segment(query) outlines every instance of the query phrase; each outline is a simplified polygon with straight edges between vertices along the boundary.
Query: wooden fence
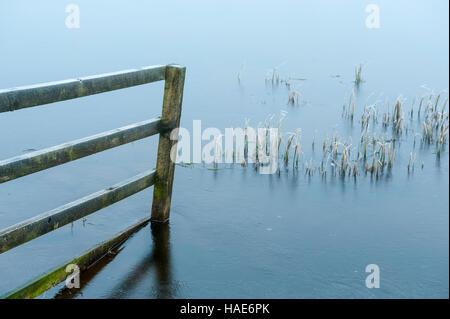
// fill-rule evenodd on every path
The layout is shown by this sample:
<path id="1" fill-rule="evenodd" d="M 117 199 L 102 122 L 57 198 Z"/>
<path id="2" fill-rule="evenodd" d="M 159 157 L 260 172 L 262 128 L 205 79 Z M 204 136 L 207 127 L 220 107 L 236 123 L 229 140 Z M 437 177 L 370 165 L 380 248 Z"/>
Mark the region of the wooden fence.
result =
<path id="1" fill-rule="evenodd" d="M 110 187 L 24 221 L 0 231 L 0 254 L 106 207 L 153 185 L 154 189 L 151 215 L 102 243 L 50 271 L 39 276 L 1 297 L 4 298 L 33 298 L 66 279 L 65 266 L 75 263 L 83 271 L 121 243 L 138 229 L 150 221 L 157 222 L 165 222 L 169 219 L 175 164 L 170 158 L 171 147 L 176 143 L 176 139 L 170 139 L 171 130 L 179 127 L 185 75 L 185 67 L 177 65 L 159 65 L 136 69 L 23 87 L 0 90 L 0 113 L 62 101 L 129 87 L 165 80 L 162 116 L 56 146 L 0 161 L 0 184 L 5 182 L 109 149 L 160 133 L 158 148 L 156 169 L 149 170 Z"/>

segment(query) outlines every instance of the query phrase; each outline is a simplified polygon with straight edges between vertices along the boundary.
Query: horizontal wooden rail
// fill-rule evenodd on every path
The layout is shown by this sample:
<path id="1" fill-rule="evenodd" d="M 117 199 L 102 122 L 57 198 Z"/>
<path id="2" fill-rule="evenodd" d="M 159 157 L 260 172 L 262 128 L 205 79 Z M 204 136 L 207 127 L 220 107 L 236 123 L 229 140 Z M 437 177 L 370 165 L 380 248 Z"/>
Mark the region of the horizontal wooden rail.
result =
<path id="1" fill-rule="evenodd" d="M 34 85 L 0 90 L 0 113 L 30 107 L 61 101 L 77 98 L 100 93 L 149 83 L 166 79 L 165 78 L 166 65 L 152 66 L 98 75 L 84 77 L 54 82 L 43 83 Z"/>
<path id="2" fill-rule="evenodd" d="M 38 151 L 32 152 L 5 160 L 0 161 L 0 183 L 6 182 L 33 173 L 53 167 L 84 157 L 109 149 L 147 137 L 154 135 L 163 130 L 160 119 L 155 118 L 98 134 L 88 137 Z"/>
<path id="3" fill-rule="evenodd" d="M 111 187 L 92 194 L 22 222 L 0 231 L 0 253 L 4 252 L 70 223 L 101 209 L 130 196 L 154 184 L 155 180 L 155 170 L 149 170 L 117 184 Z"/>
<path id="4" fill-rule="evenodd" d="M 38 296 L 65 280 L 68 274 L 66 271 L 66 267 L 71 264 L 75 264 L 79 267 L 80 271 L 84 271 L 112 250 L 116 248 L 137 231 L 144 226 L 151 220 L 147 217 L 107 240 L 97 245 L 93 248 L 75 258 L 73 258 L 49 271 L 40 275 L 19 287 L 1 296 L 0 297 L 2 299 L 30 299 Z"/>

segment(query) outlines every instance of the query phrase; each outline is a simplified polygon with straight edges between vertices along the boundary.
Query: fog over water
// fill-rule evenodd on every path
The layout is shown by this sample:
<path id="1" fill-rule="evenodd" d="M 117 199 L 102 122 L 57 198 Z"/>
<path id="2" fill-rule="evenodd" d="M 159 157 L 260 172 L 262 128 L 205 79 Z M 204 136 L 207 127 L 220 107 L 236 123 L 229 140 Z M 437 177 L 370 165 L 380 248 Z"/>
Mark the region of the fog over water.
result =
<path id="1" fill-rule="evenodd" d="M 80 293 L 73 295 L 56 287 L 41 297 L 116 298 L 297 298 L 449 298 L 449 171 L 448 144 L 437 158 L 435 145 L 421 145 L 423 118 L 418 118 L 417 109 L 421 96 L 449 89 L 448 1 L 379 1 L 380 28 L 366 28 L 365 1 L 171 1 L 122 2 L 75 0 L 80 12 L 80 28 L 66 28 L 66 2 L 42 1 L 0 1 L 0 89 L 98 74 L 157 64 L 177 63 L 187 66 L 181 126 L 192 132 L 194 120 L 201 120 L 202 129 L 214 127 L 224 132 L 229 127 L 257 126 L 271 116 L 275 127 L 281 111 L 287 112 L 281 126 L 284 144 L 290 133 L 300 128 L 302 152 L 298 169 L 281 169 L 279 174 L 263 175 L 250 166 L 201 164 L 177 166 L 174 181 L 170 225 L 157 230 L 148 225 L 126 242 L 114 256 L 109 256 L 87 273 Z M 164 82 L 150 84 L 14 112 L 0 113 L 0 160 L 152 118 L 160 114 Z M 112 185 L 155 166 L 158 138 L 154 136 L 15 180 L 0 185 L 0 230 L 9 226 Z M 0 255 L 0 295 L 91 247 L 151 213 L 152 187 L 105 209 Z M 388 99 L 391 113 L 397 97 L 404 98 L 404 131 L 398 139 L 393 169 L 377 179 L 360 166 L 358 178 L 334 176 L 329 165 L 326 178 L 319 173 L 324 139 L 338 136 L 351 144 L 355 156 L 361 134 L 361 118 L 365 106 L 376 103 L 380 111 L 378 124 L 369 124 L 381 139 L 383 107 Z M 369 263 L 380 266 L 380 289 L 367 289 L 365 282 Z M 356 101 L 354 122 L 341 113 L 353 90 Z M 362 84 L 355 88 L 355 67 L 362 64 Z M 290 79 L 290 89 L 284 82 L 272 85 L 273 70 L 284 80 Z M 292 106 L 288 103 L 291 92 L 299 92 L 299 102 Z M 306 162 L 317 168 L 314 175 L 305 174 Z M 411 120 L 408 113 L 416 96 L 414 116 Z M 414 170 L 408 168 L 410 152 L 414 159 Z M 387 140 L 392 134 L 390 127 L 384 134 Z M 441 105 L 449 94 L 442 93 Z"/>

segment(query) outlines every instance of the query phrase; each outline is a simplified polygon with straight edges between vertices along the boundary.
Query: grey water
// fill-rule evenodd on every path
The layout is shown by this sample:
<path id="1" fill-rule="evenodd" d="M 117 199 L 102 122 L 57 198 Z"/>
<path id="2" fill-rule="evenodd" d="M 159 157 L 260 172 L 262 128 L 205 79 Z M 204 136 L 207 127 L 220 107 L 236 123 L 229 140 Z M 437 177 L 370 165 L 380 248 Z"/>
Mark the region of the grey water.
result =
<path id="1" fill-rule="evenodd" d="M 449 298 L 449 162 L 447 146 L 437 158 L 434 147 L 414 145 L 414 136 L 421 133 L 421 120 L 405 118 L 410 131 L 402 136 L 392 172 L 378 179 L 361 171 L 357 179 L 304 174 L 304 161 L 320 162 L 323 140 L 337 133 L 345 140 L 350 136 L 355 146 L 361 133 L 359 119 L 364 105 L 388 99 L 392 105 L 401 94 L 407 111 L 416 96 L 449 89 L 448 1 L 379 1 L 380 28 L 366 28 L 366 1 L 149 1 L 136 3 L 75 0 L 80 9 L 80 29 L 66 28 L 66 3 L 4 0 L 0 2 L 0 89 L 109 72 L 155 64 L 178 63 L 187 66 L 181 125 L 191 131 L 193 120 L 202 120 L 202 128 L 243 127 L 246 119 L 255 127 L 272 115 L 277 119 L 281 111 L 288 112 L 281 125 L 284 134 L 301 128 L 303 153 L 300 170 L 281 170 L 280 174 L 262 175 L 249 166 L 222 164 L 215 171 L 202 164 L 176 168 L 170 223 L 158 229 L 146 226 L 114 252 L 82 276 L 82 288 L 73 293 L 59 285 L 40 297 L 50 298 Z M 163 82 L 23 110 L 0 114 L 0 160 L 154 117 L 161 112 Z M 155 166 L 157 137 L 151 137 L 0 185 L 0 229 L 4 228 L 104 188 Z M 152 187 L 74 223 L 0 255 L 0 295 L 80 253 L 151 213 Z M 265 80 L 275 68 L 282 78 L 292 77 L 292 87 L 302 95 L 300 105 L 288 105 L 289 90 L 282 84 L 275 86 Z M 375 264 L 380 267 L 380 288 L 366 288 L 366 265 Z M 354 124 L 340 114 L 353 89 L 357 100 Z M 363 63 L 363 84 L 354 88 L 355 67 Z M 414 153 L 414 172 L 407 169 L 409 154 Z"/>

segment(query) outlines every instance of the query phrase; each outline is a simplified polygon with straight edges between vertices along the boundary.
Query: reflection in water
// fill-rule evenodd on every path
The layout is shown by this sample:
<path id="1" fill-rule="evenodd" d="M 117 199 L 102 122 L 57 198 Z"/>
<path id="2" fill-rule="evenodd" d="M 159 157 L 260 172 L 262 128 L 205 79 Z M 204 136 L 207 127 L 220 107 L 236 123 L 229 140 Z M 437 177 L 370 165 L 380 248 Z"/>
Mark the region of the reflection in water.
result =
<path id="1" fill-rule="evenodd" d="M 153 247 L 152 251 L 131 271 L 129 272 L 121 282 L 112 289 L 112 293 L 107 297 L 112 298 L 121 298 L 127 296 L 139 283 L 145 276 L 153 265 L 154 267 L 156 275 L 153 289 L 151 293 L 152 297 L 157 298 L 173 298 L 171 271 L 170 254 L 170 224 L 168 223 L 151 223 L 151 228 Z M 141 296 L 144 297 L 149 297 L 151 296 Z"/>
<path id="2" fill-rule="evenodd" d="M 148 294 L 138 297 L 147 298 L 173 298 L 175 293 L 172 277 L 170 247 L 170 226 L 168 222 L 166 223 L 151 223 L 152 248 L 137 265 L 124 274 L 121 281 L 112 287 L 111 292 L 108 298 L 123 298 L 130 295 L 137 286 L 149 277 L 149 272 L 153 267 L 154 271 L 154 282 Z M 81 275 L 81 287 L 88 285 L 118 254 L 121 250 L 117 249 L 103 258 L 88 270 Z M 55 298 L 75 298 L 82 295 L 82 289 L 68 289 L 64 288 L 59 291 Z"/>
<path id="3" fill-rule="evenodd" d="M 117 247 L 110 252 L 100 260 L 93 265 L 80 276 L 80 286 L 83 287 L 87 284 L 99 274 L 105 267 L 107 265 L 113 260 L 115 256 L 121 252 L 124 247 Z M 59 291 L 58 291 L 54 297 L 56 299 L 70 299 L 78 297 L 83 295 L 82 290 L 76 288 L 68 289 L 64 287 Z M 46 292 L 41 297 L 46 298 Z"/>
<path id="4" fill-rule="evenodd" d="M 151 225 L 153 245 L 154 244 L 152 255 L 152 259 L 155 261 L 156 267 L 156 279 L 155 286 L 157 287 L 156 292 L 156 298 L 172 298 L 174 294 L 172 290 L 173 285 L 172 284 L 171 259 L 170 252 L 170 226 L 168 222 L 163 224 L 159 223 L 152 223 Z"/>

